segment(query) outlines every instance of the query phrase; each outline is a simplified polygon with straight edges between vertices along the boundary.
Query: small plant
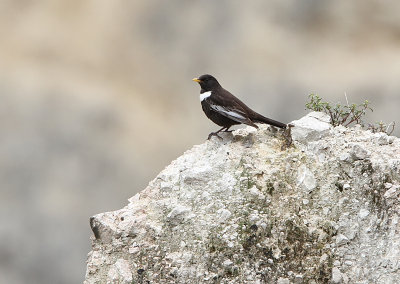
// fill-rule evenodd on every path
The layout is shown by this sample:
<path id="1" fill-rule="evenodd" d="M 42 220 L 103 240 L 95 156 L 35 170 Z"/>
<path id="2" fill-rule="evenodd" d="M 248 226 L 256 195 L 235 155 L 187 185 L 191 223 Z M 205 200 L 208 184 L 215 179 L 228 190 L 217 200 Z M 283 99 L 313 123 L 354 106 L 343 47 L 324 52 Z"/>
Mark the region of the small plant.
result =
<path id="1" fill-rule="evenodd" d="M 306 109 L 320 112 L 324 112 L 330 115 L 331 120 L 331 124 L 334 126 L 342 125 L 347 127 L 353 124 L 358 124 L 364 127 L 365 125 L 363 118 L 368 110 L 373 111 L 373 110 L 369 105 L 369 101 L 365 100 L 362 104 L 349 104 L 347 99 L 347 95 L 345 93 L 346 101 L 347 105 L 342 105 L 339 103 L 333 106 L 331 103 L 322 101 L 322 99 L 319 95 L 315 94 L 309 94 L 309 102 L 306 103 Z M 376 132 L 384 132 L 390 135 L 394 130 L 395 123 L 393 122 L 387 125 L 381 121 L 381 122 L 376 125 L 372 124 L 368 124 L 368 129 L 375 133 Z"/>
<path id="2" fill-rule="evenodd" d="M 383 132 L 389 135 L 391 135 L 393 132 L 395 128 L 395 123 L 394 121 L 388 124 L 385 124 L 385 123 L 381 121 L 374 124 L 369 124 L 367 129 L 374 133 L 381 132 Z"/>
<path id="3" fill-rule="evenodd" d="M 343 125 L 347 127 L 353 123 L 356 124 L 364 125 L 362 118 L 366 113 L 367 109 L 373 111 L 369 106 L 369 102 L 367 100 L 363 103 L 359 105 L 353 104 L 342 105 L 338 103 L 333 107 L 329 102 L 323 102 L 321 97 L 316 94 L 310 94 L 309 97 L 310 101 L 306 104 L 306 108 L 315 111 L 324 112 L 330 115 L 331 119 L 331 124 L 334 126 Z"/>

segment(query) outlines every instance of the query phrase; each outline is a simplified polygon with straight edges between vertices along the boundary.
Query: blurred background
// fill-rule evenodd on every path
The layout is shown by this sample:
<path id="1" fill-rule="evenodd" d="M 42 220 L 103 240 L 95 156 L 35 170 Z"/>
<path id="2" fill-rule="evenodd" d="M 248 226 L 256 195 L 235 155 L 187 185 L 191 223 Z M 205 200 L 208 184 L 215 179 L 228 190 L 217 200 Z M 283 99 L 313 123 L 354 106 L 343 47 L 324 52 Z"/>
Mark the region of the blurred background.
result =
<path id="1" fill-rule="evenodd" d="M 298 119 L 306 113 L 304 107 L 308 93 L 315 92 L 333 102 L 345 102 L 345 91 L 351 103 L 370 100 L 375 111 L 366 117 L 369 122 L 397 120 L 397 137 L 400 129 L 400 2 L 372 0 L 346 1 L 293 0 L 287 1 L 165 1 L 46 0 L 42 1 L 0 0 L 0 283 L 80 283 L 84 280 L 86 255 L 90 250 L 89 217 L 97 213 L 119 209 L 127 204 L 127 199 L 144 188 L 165 166 L 193 145 L 204 142 L 209 132 L 218 129 L 203 115 L 199 101 L 199 86 L 190 79 L 205 73 L 216 75 L 221 84 L 256 110 L 269 117 L 286 122 Z"/>

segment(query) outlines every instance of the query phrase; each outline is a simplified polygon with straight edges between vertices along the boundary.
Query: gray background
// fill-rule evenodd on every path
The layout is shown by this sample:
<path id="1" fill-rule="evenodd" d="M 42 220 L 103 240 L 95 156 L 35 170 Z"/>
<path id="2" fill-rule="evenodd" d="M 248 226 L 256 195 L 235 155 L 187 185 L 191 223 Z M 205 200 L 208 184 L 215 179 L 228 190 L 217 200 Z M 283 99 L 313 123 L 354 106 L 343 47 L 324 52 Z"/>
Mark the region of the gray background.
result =
<path id="1" fill-rule="evenodd" d="M 296 1 L 111 1 L 46 0 L 42 1 L 2 0 L 0 4 L 0 219 L 0 283 L 78 283 L 84 280 L 86 256 L 90 249 L 89 217 L 96 213 L 118 209 L 127 204 L 127 199 L 146 186 L 149 181 L 173 159 L 195 144 L 202 143 L 210 131 L 217 129 L 202 113 L 199 102 L 199 86 L 190 80 L 204 73 L 214 74 L 224 86 L 256 110 L 269 117 L 286 122 L 299 118 L 307 112 L 303 108 L 309 93 L 316 92 L 332 102 L 343 101 L 345 91 L 351 103 L 369 99 L 375 109 L 366 119 L 371 122 L 396 120 L 399 124 L 400 86 L 400 1 L 322 1 L 318 0 Z"/>

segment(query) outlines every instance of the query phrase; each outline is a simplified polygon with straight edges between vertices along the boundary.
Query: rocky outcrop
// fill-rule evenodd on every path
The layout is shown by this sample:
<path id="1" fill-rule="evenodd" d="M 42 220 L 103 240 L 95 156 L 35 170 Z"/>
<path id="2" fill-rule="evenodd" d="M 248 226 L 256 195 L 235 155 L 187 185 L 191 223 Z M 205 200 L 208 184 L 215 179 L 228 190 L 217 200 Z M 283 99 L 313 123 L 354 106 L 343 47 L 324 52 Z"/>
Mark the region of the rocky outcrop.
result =
<path id="1" fill-rule="evenodd" d="M 331 127 L 324 115 L 312 113 L 294 123 L 294 145 L 282 151 L 284 140 L 281 132 L 264 125 L 258 130 L 248 127 L 225 135 L 222 141 L 216 138 L 194 147 L 169 165 L 141 192 L 130 199 L 128 205 L 121 210 L 99 214 L 91 218 L 91 225 L 94 235 L 88 259 L 85 283 L 383 283 L 400 283 L 400 236 L 399 232 L 400 156 L 400 140 L 382 133 L 375 134 L 358 128 Z"/>

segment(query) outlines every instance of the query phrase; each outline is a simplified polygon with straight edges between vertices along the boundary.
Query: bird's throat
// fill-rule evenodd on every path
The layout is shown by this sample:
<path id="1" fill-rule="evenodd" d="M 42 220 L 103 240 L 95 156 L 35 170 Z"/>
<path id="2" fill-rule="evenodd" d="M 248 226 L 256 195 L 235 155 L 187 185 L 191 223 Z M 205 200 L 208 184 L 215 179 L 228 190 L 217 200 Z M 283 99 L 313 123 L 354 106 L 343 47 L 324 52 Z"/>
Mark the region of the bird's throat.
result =
<path id="1" fill-rule="evenodd" d="M 201 93 L 200 96 L 200 102 L 201 102 L 207 98 L 211 96 L 212 92 L 211 94 L 211 91 L 206 91 L 208 92 Z"/>

